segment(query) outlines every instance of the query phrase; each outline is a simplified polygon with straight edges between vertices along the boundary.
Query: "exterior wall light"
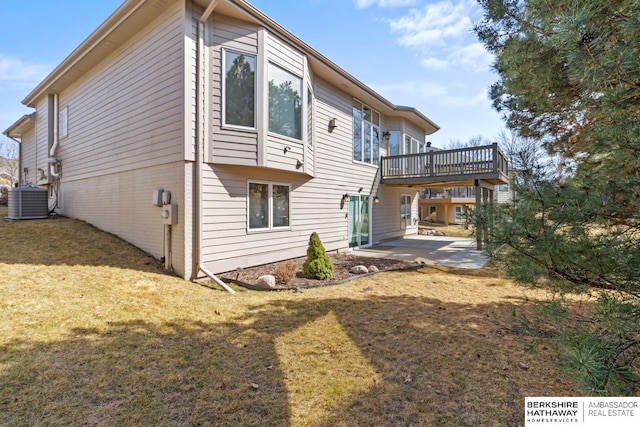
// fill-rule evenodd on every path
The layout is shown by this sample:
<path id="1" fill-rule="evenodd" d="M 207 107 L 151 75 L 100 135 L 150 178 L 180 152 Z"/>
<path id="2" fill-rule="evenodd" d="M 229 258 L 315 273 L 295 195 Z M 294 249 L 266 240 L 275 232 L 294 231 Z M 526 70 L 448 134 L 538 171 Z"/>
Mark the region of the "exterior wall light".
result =
<path id="1" fill-rule="evenodd" d="M 336 118 L 332 118 L 329 120 L 328 129 L 329 127 L 329 132 L 332 132 L 337 126 L 337 120 Z"/>
<path id="2" fill-rule="evenodd" d="M 380 202 L 380 198 L 376 195 L 377 196 L 374 196 L 373 200 L 374 204 L 376 204 Z"/>

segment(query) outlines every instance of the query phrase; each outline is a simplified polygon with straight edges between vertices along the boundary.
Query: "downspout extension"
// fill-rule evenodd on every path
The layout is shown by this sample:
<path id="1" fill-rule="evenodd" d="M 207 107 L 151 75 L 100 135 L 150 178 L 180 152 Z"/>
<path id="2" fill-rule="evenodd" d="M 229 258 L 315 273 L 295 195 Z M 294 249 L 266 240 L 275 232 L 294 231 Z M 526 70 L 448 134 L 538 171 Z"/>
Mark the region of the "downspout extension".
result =
<path id="1" fill-rule="evenodd" d="M 203 202 L 202 198 L 203 190 L 203 180 L 202 173 L 204 162 L 204 149 L 205 139 L 201 132 L 203 128 L 202 122 L 204 111 L 202 110 L 201 99 L 204 89 L 202 76 L 203 72 L 202 68 L 203 64 L 204 49 L 203 45 L 205 22 L 208 17 L 213 11 L 218 2 L 217 0 L 213 0 L 207 10 L 207 15 L 202 17 L 198 25 L 196 73 L 197 82 L 196 99 L 196 172 L 197 187 L 195 200 L 196 204 L 195 210 L 197 213 L 197 230 L 194 234 L 197 239 L 197 244 L 194 246 L 197 251 L 197 266 L 194 279 L 196 279 L 200 271 L 229 293 L 233 294 L 237 293 L 220 279 L 212 273 L 204 266 L 202 250 L 203 234 Z"/>

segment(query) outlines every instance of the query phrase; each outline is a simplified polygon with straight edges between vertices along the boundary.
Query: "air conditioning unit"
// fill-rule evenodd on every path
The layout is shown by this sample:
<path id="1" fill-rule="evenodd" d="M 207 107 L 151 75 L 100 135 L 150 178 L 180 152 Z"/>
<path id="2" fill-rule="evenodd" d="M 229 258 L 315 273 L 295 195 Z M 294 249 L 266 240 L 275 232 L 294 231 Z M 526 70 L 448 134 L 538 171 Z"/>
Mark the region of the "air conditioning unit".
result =
<path id="1" fill-rule="evenodd" d="M 21 187 L 16 187 L 12 188 L 8 195 L 8 218 L 17 220 L 22 219 L 41 219 L 48 218 L 48 191 L 44 189 L 32 186 L 25 186 Z"/>

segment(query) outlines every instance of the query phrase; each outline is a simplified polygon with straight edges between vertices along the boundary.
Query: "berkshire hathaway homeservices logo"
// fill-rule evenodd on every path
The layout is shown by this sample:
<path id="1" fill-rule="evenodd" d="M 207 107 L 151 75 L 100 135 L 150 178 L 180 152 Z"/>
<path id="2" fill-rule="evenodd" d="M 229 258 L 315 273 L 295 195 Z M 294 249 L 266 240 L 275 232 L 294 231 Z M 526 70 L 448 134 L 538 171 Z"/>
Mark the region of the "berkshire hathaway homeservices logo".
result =
<path id="1" fill-rule="evenodd" d="M 635 427 L 640 426 L 640 397 L 525 397 L 525 426 L 564 426 L 568 425 L 586 427 L 614 426 L 619 427 Z"/>

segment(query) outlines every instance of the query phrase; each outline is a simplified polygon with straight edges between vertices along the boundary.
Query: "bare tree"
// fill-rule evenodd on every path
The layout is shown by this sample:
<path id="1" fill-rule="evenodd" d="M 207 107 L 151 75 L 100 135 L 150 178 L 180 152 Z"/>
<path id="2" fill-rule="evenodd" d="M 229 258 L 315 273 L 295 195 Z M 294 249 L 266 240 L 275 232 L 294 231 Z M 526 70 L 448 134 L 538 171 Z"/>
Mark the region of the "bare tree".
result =
<path id="1" fill-rule="evenodd" d="M 509 168 L 525 175 L 534 173 L 544 177 L 550 177 L 556 174 L 560 174 L 557 160 L 554 156 L 550 155 L 540 142 L 532 138 L 525 138 L 520 136 L 513 132 L 508 132 L 502 129 L 497 137 L 497 142 L 505 154 L 509 163 Z"/>
<path id="2" fill-rule="evenodd" d="M 10 180 L 12 184 L 17 182 L 19 178 L 19 150 L 18 143 L 3 135 L 0 138 L 0 175 L 6 179 Z"/>
<path id="3" fill-rule="evenodd" d="M 486 138 L 481 135 L 477 135 L 470 137 L 467 141 L 463 141 L 459 139 L 450 139 L 448 143 L 442 148 L 446 149 L 454 149 L 472 147 L 477 147 L 481 146 L 490 145 L 492 142 Z"/>

